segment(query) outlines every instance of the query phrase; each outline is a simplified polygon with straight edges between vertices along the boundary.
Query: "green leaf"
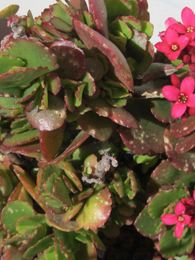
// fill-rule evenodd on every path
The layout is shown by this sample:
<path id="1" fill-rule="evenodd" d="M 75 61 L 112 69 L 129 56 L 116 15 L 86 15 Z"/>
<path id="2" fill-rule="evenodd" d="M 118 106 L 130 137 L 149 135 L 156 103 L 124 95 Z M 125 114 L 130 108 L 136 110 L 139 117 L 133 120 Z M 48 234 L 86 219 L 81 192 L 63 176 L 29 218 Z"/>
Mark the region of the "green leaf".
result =
<path id="1" fill-rule="evenodd" d="M 35 257 L 38 253 L 40 253 L 49 247 L 52 246 L 53 242 L 52 236 L 50 235 L 47 236 L 38 241 L 32 246 L 25 251 L 24 256 L 25 259 L 31 258 Z"/>
<path id="2" fill-rule="evenodd" d="M 135 223 L 135 226 L 138 231 L 139 232 L 143 235 L 146 236 L 151 237 L 151 238 L 155 236 L 160 232 L 161 224 L 162 224 L 160 219 L 156 218 L 157 219 L 152 218 L 148 212 L 148 207 L 145 207 L 138 216 Z"/>
<path id="3" fill-rule="evenodd" d="M 41 67 L 45 69 L 47 68 L 47 71 L 51 71 L 57 69 L 57 65 L 55 56 L 50 52 L 48 48 L 47 48 L 39 42 L 29 38 L 28 39 L 22 38 L 18 38 L 11 42 L 5 51 L 3 51 L 3 54 L 5 54 L 20 58 L 26 61 L 26 66 L 29 68 Z"/>
<path id="4" fill-rule="evenodd" d="M 154 197 L 151 201 L 148 206 L 148 211 L 152 218 L 160 218 L 163 213 L 165 208 L 170 204 L 178 201 L 182 198 L 187 197 L 188 194 L 186 190 L 182 189 L 173 189 L 171 190 L 163 190 L 161 191 L 156 195 Z"/>
<path id="5" fill-rule="evenodd" d="M 32 231 L 36 229 L 43 224 L 45 224 L 45 216 L 40 214 L 32 216 L 24 216 L 20 218 L 19 218 L 16 224 L 16 231 L 19 233 L 23 234 L 27 232 Z"/>
<path id="6" fill-rule="evenodd" d="M 0 75 L 0 93 L 1 91 L 1 90 L 6 93 L 10 90 L 9 89 L 17 87 L 18 88 L 22 88 L 27 87 L 28 84 L 37 78 L 47 73 L 49 69 L 41 67 L 33 68 L 28 68 L 20 67 L 22 68 L 17 68 L 13 69 L 8 72 L 1 74 Z M 5 90 L 8 88 L 8 91 Z"/>
<path id="7" fill-rule="evenodd" d="M 28 203 L 21 201 L 17 201 L 17 200 L 7 204 L 3 209 L 2 211 L 1 218 L 2 224 L 12 233 L 16 231 L 16 223 L 18 220 L 19 219 L 24 216 L 34 216 L 34 214 L 35 214 L 33 209 Z"/>
<path id="8" fill-rule="evenodd" d="M 160 241 L 160 251 L 163 256 L 167 258 L 177 256 L 181 256 L 192 252 L 194 246 L 195 238 L 194 231 L 190 230 L 187 231 L 179 241 L 173 234 L 173 230 L 171 229 L 170 229 L 165 232 Z"/>
<path id="9" fill-rule="evenodd" d="M 7 56 L 3 55 L 5 56 L 0 56 L 0 74 L 3 73 L 7 72 L 8 71 L 14 67 L 21 67 L 25 66 L 25 62 L 22 59 L 10 56 Z"/>
<path id="10" fill-rule="evenodd" d="M 11 147 L 25 144 L 33 142 L 39 139 L 39 132 L 36 130 L 30 130 L 28 131 L 16 134 L 10 137 L 8 137 L 4 140 L 3 144 L 6 146 L 7 146 Z"/>
<path id="11" fill-rule="evenodd" d="M 109 217 L 110 216 L 112 203 L 111 194 L 107 188 L 106 188 L 97 192 L 88 199 L 85 204 L 82 210 L 78 216 L 76 220 L 80 227 L 81 228 L 88 229 L 86 230 L 90 229 L 94 231 L 101 227 L 105 224 Z"/>
<path id="12" fill-rule="evenodd" d="M 4 19 L 8 18 L 8 17 L 13 15 L 16 14 L 19 8 L 19 6 L 14 4 L 10 5 L 6 7 L 5 8 L 0 10 L 0 19 Z"/>

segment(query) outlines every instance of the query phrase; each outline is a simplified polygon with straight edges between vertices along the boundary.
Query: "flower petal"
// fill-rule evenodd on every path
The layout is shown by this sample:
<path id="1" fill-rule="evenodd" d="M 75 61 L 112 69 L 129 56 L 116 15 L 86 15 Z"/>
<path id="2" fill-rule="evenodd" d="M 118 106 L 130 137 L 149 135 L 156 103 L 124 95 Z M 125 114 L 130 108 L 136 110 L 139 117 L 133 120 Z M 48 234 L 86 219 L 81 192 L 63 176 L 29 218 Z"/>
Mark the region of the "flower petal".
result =
<path id="1" fill-rule="evenodd" d="M 177 22 L 173 17 L 169 17 L 165 22 L 165 25 L 167 28 L 174 24 L 178 23 Z"/>
<path id="2" fill-rule="evenodd" d="M 170 28 L 174 30 L 180 34 L 185 34 L 186 32 L 186 27 L 180 23 L 174 23 L 176 24 L 172 24 Z"/>
<path id="3" fill-rule="evenodd" d="M 195 82 L 193 78 L 191 77 L 186 77 L 182 80 L 180 89 L 181 91 L 182 92 L 188 95 L 192 94 L 195 88 Z"/>
<path id="4" fill-rule="evenodd" d="M 169 60 L 173 61 L 177 59 L 180 55 L 181 53 L 181 49 L 177 50 L 179 51 L 173 51 L 169 50 L 171 51 L 165 55 L 169 58 Z"/>
<path id="5" fill-rule="evenodd" d="M 184 229 L 185 225 L 179 222 L 176 224 L 176 225 L 174 233 L 176 238 L 180 239 L 182 236 Z"/>
<path id="6" fill-rule="evenodd" d="M 189 225 L 191 221 L 191 216 L 187 215 L 183 215 L 184 221 L 183 220 L 184 225 Z"/>
<path id="7" fill-rule="evenodd" d="M 178 202 L 175 207 L 175 213 L 178 217 L 179 216 L 185 213 L 185 207 L 183 203 L 182 202 Z"/>
<path id="8" fill-rule="evenodd" d="M 182 17 L 182 21 L 185 26 L 190 26 L 195 25 L 195 16 L 192 10 L 193 9 L 191 9 L 187 7 L 186 7 L 182 10 L 181 19 Z"/>
<path id="9" fill-rule="evenodd" d="M 159 42 L 155 44 L 155 46 L 157 50 L 166 54 L 167 53 L 171 50 L 170 49 L 169 45 L 165 42 Z"/>
<path id="10" fill-rule="evenodd" d="M 161 216 L 161 221 L 164 223 L 162 224 L 169 225 L 173 225 L 177 223 L 177 216 L 173 214 L 165 214 Z"/>
<path id="11" fill-rule="evenodd" d="M 191 116 L 195 116 L 195 108 L 190 108 L 189 111 L 189 115 Z"/>
<path id="12" fill-rule="evenodd" d="M 182 117 L 185 112 L 187 108 L 186 104 L 179 103 L 175 103 L 172 107 L 171 114 L 171 116 L 175 119 Z"/>
<path id="13" fill-rule="evenodd" d="M 179 87 L 180 83 L 180 79 L 176 74 L 172 74 L 171 77 L 171 83 L 174 85 L 172 86 Z"/>
<path id="14" fill-rule="evenodd" d="M 185 36 L 180 36 L 178 40 L 178 43 L 180 47 L 180 49 L 184 49 L 188 44 L 189 42 L 189 38 Z"/>
<path id="15" fill-rule="evenodd" d="M 164 86 L 162 89 L 162 93 L 165 98 L 170 101 L 176 101 L 178 98 L 178 96 L 180 92 L 178 88 L 174 86 L 168 85 L 169 86 Z"/>
<path id="16" fill-rule="evenodd" d="M 179 37 L 177 32 L 174 30 L 170 28 L 169 27 L 165 33 L 165 39 L 170 46 L 173 42 L 174 43 L 177 42 L 178 38 Z"/>
<path id="17" fill-rule="evenodd" d="M 195 108 L 195 94 L 190 94 L 192 95 L 189 95 L 188 99 L 187 106 Z"/>

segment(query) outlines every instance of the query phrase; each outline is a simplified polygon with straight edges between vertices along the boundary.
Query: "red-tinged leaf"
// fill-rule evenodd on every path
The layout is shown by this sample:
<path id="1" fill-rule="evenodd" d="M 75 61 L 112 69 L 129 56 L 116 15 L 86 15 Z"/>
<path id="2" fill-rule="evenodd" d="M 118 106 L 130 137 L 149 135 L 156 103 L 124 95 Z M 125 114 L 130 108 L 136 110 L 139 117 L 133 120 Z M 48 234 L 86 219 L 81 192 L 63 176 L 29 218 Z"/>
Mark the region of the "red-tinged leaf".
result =
<path id="1" fill-rule="evenodd" d="M 125 58 L 119 49 L 114 44 L 99 33 L 89 27 L 78 20 L 74 18 L 74 26 L 76 31 L 80 38 L 85 44 L 89 49 L 94 48 L 96 48 L 106 56 L 109 60 L 112 65 L 113 65 L 116 77 L 123 83 L 125 87 L 131 91 L 133 90 L 133 78 L 128 64 Z"/>
<path id="2" fill-rule="evenodd" d="M 120 129 L 119 132 L 121 138 L 125 146 L 129 148 L 131 152 L 135 153 L 136 154 L 151 154 L 151 151 L 147 144 L 147 143 L 144 142 L 144 140 L 142 141 L 138 139 L 134 139 L 132 134 L 131 131 L 123 130 L 125 129 Z"/>
<path id="3" fill-rule="evenodd" d="M 35 37 L 40 38 L 41 38 L 41 40 L 47 43 L 53 42 L 55 39 L 52 35 L 48 33 L 39 26 L 37 25 L 33 25 L 30 29 L 33 35 L 35 35 Z"/>
<path id="4" fill-rule="evenodd" d="M 26 144 L 31 143 L 38 140 L 39 138 L 39 134 L 37 130 L 33 129 L 28 131 L 16 134 L 5 138 L 3 142 L 3 145 L 9 147 L 13 147 Z"/>
<path id="5" fill-rule="evenodd" d="M 184 137 L 178 140 L 178 141 L 175 146 L 175 148 L 176 152 L 180 154 L 180 153 L 182 154 L 187 152 L 193 149 L 194 147 L 195 149 L 195 131 L 194 133 L 186 137 Z"/>
<path id="6" fill-rule="evenodd" d="M 194 131 L 195 131 L 195 117 L 193 116 L 191 116 L 186 119 L 178 121 L 171 125 L 171 134 L 177 138 L 178 138 L 188 135 Z"/>
<path id="7" fill-rule="evenodd" d="M 191 172 L 195 170 L 195 154 L 193 150 L 187 152 L 183 154 L 176 152 L 175 147 L 178 141 L 172 133 L 167 128 L 164 133 L 164 137 L 165 149 L 167 155 L 174 167 L 180 170 L 187 172 Z"/>
<path id="8" fill-rule="evenodd" d="M 8 247 L 5 249 L 3 254 L 2 257 L 3 260 L 21 260 L 23 255 L 23 253 L 19 251 L 19 249 L 17 247 L 11 246 L 9 247 Z"/>
<path id="9" fill-rule="evenodd" d="M 100 100 L 95 100 L 90 103 L 90 105 L 95 112 L 100 116 L 105 117 L 107 117 L 117 124 L 129 128 L 137 128 L 138 126 L 138 125 L 134 117 L 128 112 L 123 108 L 119 108 L 113 107 L 105 103 L 104 101 Z"/>
<path id="10" fill-rule="evenodd" d="M 89 138 L 89 134 L 83 131 L 81 131 L 75 138 L 72 142 L 65 150 L 65 151 L 56 158 L 48 163 L 49 162 L 43 161 L 40 162 L 40 166 L 43 167 L 52 164 L 56 164 L 68 157 L 70 155 L 78 148 Z"/>
<path id="11" fill-rule="evenodd" d="M 38 144 L 31 144 L 29 145 L 21 146 L 9 147 L 1 145 L 0 147 L 0 151 L 4 153 L 14 153 L 22 155 L 29 157 L 36 158 L 38 161 L 40 158 L 39 154 L 40 152 L 40 145 Z"/>
<path id="12" fill-rule="evenodd" d="M 67 38 L 68 40 L 68 36 L 64 33 L 63 33 L 58 30 L 49 22 L 43 22 L 42 25 L 43 29 L 49 33 L 60 39 L 66 40 Z"/>
<path id="13" fill-rule="evenodd" d="M 55 96 L 51 96 L 50 98 L 49 96 L 49 105 L 48 109 L 39 111 L 37 107 L 30 111 L 31 112 L 26 112 L 26 115 L 28 120 L 34 128 L 36 128 L 40 130 L 41 131 L 51 131 L 55 130 L 59 128 L 64 124 L 66 116 L 66 112 L 65 108 L 64 103 L 62 100 Z"/>
<path id="14" fill-rule="evenodd" d="M 81 10 L 87 10 L 87 8 L 88 10 L 87 5 L 85 0 L 67 0 L 70 1 L 71 5 L 76 9 Z"/>
<path id="15" fill-rule="evenodd" d="M 45 211 L 46 211 L 46 207 L 41 200 L 40 196 L 35 191 L 35 184 L 32 179 L 28 176 L 27 172 L 25 171 L 20 167 L 16 165 L 13 165 L 13 169 L 16 175 L 26 191 L 27 191 L 30 195 L 41 207 Z"/>
<path id="16" fill-rule="evenodd" d="M 112 206 L 112 202 L 111 195 L 110 191 L 106 188 L 105 189 L 98 191 L 87 200 L 82 210 L 78 216 L 76 220 L 80 227 L 80 228 L 89 229 L 95 231 L 99 228 L 100 228 L 105 224 L 109 217 L 111 212 Z"/>
<path id="17" fill-rule="evenodd" d="M 114 128 L 114 124 L 109 120 L 106 118 L 100 117 L 95 114 L 96 113 L 89 112 L 87 113 L 86 113 L 78 119 L 78 122 L 82 130 L 86 131 L 88 134 L 97 139 L 103 142 L 108 140 L 111 136 L 113 132 Z"/>
<path id="18" fill-rule="evenodd" d="M 20 87 L 18 88 L 24 87 L 37 78 L 47 73 L 49 69 L 40 67 L 34 68 L 29 68 L 19 67 L 21 68 L 16 68 L 9 71 L 0 75 L 0 90 L 1 88 L 4 92 L 7 88 Z"/>
<path id="19" fill-rule="evenodd" d="M 67 40 L 61 40 L 55 42 L 50 46 L 53 51 L 57 57 L 59 65 L 60 65 L 60 71 L 59 69 L 60 75 L 64 78 L 78 80 L 82 78 L 86 72 L 86 64 L 85 55 L 83 51 L 79 48 L 72 42 Z"/>
<path id="20" fill-rule="evenodd" d="M 107 16 L 107 12 L 106 7 L 104 1 L 105 0 L 100 0 L 96 1 L 92 0 L 89 0 L 89 10 L 91 14 L 92 12 L 93 17 L 96 27 L 100 33 L 102 33 L 107 39 L 108 37 L 108 31 Z"/>
<path id="21" fill-rule="evenodd" d="M 55 157 L 58 153 L 61 146 L 63 142 L 64 136 L 64 126 L 52 131 L 40 131 L 40 146 L 41 152 L 46 161 L 50 161 L 55 158 Z"/>

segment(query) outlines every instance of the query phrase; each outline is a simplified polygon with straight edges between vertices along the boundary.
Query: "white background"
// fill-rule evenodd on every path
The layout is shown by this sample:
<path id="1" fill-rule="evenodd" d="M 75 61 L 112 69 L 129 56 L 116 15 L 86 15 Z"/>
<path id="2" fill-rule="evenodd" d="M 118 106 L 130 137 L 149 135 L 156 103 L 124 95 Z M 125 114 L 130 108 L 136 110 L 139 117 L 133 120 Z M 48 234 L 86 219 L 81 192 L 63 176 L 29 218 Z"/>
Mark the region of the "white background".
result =
<path id="1" fill-rule="evenodd" d="M 164 28 L 164 22 L 166 18 L 173 16 L 177 19 L 180 19 L 180 13 L 183 7 L 187 6 L 192 8 L 195 13 L 195 0 L 148 0 L 150 13 L 151 15 L 151 21 L 154 25 L 155 27 L 154 36 L 152 40 L 154 42 L 158 41 L 158 32 L 163 30 Z M 32 13 L 36 16 L 40 14 L 40 12 L 50 4 L 54 3 L 56 1 L 54 0 L 0 0 L 0 9 L 12 3 L 14 3 L 20 5 L 19 15 L 20 14 L 26 14 L 29 9 L 31 9 Z M 97 1 L 99 0 L 95 0 L 93 1 Z"/>

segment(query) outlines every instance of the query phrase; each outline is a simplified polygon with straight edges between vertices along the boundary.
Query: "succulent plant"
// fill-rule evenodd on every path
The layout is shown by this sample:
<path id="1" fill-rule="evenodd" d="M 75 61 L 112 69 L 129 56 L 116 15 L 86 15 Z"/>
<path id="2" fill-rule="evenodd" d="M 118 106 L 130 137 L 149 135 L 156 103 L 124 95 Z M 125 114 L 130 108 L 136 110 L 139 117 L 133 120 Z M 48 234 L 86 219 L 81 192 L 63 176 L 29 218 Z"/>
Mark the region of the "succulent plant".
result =
<path id="1" fill-rule="evenodd" d="M 162 215 L 172 210 L 177 202 L 189 196 L 194 187 L 195 163 L 194 141 L 195 121 L 194 115 L 175 120 L 171 116 L 171 104 L 162 97 L 161 90 L 164 85 L 169 83 L 169 76 L 175 73 L 181 78 L 189 74 L 194 77 L 190 66 L 178 67 L 179 60 L 172 63 L 155 53 L 150 39 L 153 33 L 153 26 L 150 22 L 147 1 L 135 0 L 89 0 L 88 6 L 84 0 L 58 1 L 42 12 L 40 16 L 34 18 L 31 13 L 21 17 L 16 15 L 18 7 L 13 5 L 0 11 L 0 18 L 6 18 L 12 32 L 1 41 L 0 54 L 0 140 L 1 161 L 0 166 L 0 209 L 1 213 L 0 252 L 2 259 L 14 260 L 29 259 L 79 259 L 101 259 L 106 250 L 106 239 L 116 237 L 124 225 L 136 227 L 137 231 L 153 240 L 158 251 L 166 258 L 190 254 L 194 248 L 194 228 L 187 228 L 181 240 L 175 238 L 171 229 L 165 227 L 160 219 Z"/>

